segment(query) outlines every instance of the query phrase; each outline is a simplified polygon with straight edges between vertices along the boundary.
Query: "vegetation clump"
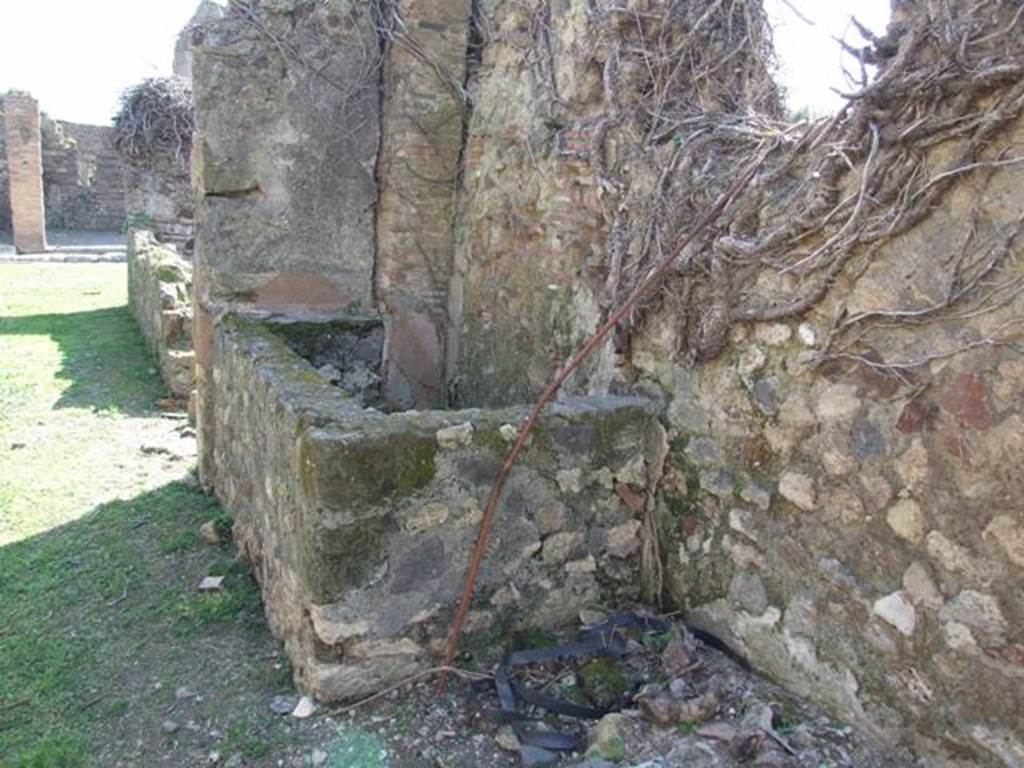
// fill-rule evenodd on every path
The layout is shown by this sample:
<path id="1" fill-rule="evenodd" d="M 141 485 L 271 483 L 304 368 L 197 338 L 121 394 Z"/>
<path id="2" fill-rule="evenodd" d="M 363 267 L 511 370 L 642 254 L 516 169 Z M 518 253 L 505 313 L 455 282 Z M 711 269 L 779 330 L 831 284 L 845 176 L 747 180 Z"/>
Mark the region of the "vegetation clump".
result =
<path id="1" fill-rule="evenodd" d="M 124 91 L 121 97 L 119 109 L 113 119 L 115 148 L 127 161 L 137 164 L 167 163 L 184 168 L 188 166 L 193 132 L 195 127 L 191 86 L 187 80 L 177 77 L 148 78 Z"/>

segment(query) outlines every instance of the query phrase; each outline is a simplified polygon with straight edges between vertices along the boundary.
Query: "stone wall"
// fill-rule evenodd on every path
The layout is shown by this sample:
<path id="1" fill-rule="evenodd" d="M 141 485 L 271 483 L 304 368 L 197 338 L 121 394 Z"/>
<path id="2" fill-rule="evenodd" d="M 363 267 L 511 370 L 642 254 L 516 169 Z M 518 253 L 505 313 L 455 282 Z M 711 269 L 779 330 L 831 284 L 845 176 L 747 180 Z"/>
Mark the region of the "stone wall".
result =
<path id="1" fill-rule="evenodd" d="M 95 126 L 56 120 L 44 115 L 41 123 L 44 196 L 47 226 L 52 229 L 107 231 L 121 231 L 125 224 L 125 207 L 122 163 L 113 146 L 112 129 L 108 126 Z"/>
<path id="2" fill-rule="evenodd" d="M 213 476 L 218 495 L 235 519 L 235 538 L 256 567 L 272 629 L 283 639 L 301 685 L 323 700 L 350 699 L 374 691 L 431 665 L 441 649 L 481 514 L 479 504 L 526 410 L 522 409 L 387 413 L 364 408 L 322 377 L 286 343 L 291 326 L 230 317 L 218 324 L 214 347 L 217 432 Z M 601 600 L 617 602 L 638 599 L 642 511 L 648 488 L 648 470 L 662 455 L 662 432 L 649 402 L 631 397 L 568 400 L 550 409 L 509 483 L 477 590 L 478 602 L 468 621 L 470 642 L 488 643 L 511 629 L 572 623 L 581 607 Z M 304 323 L 299 332 L 318 334 L 331 326 Z"/>
<path id="3" fill-rule="evenodd" d="M 195 228 L 195 204 L 188 166 L 176 157 L 152 157 L 143 162 L 125 161 L 123 165 L 124 171 L 124 203 L 128 225 L 150 230 L 160 242 L 174 245 L 183 253 L 190 254 Z"/>
<path id="4" fill-rule="evenodd" d="M 7 165 L 6 142 L 6 133 L 3 100 L 0 98 L 0 231 L 11 231 L 11 218 L 9 184 Z"/>
<path id="5" fill-rule="evenodd" d="M 201 189 L 197 266 L 203 476 L 239 516 L 239 536 L 261 571 L 273 623 L 288 642 L 304 683 L 326 697 L 371 688 L 420 664 L 436 631 L 409 627 L 410 613 L 450 599 L 454 571 L 444 570 L 405 603 L 393 591 L 405 552 L 419 546 L 405 515 L 432 522 L 450 569 L 465 563 L 460 521 L 471 520 L 492 473 L 473 470 L 503 420 L 514 425 L 521 412 L 368 414 L 321 382 L 277 340 L 238 321 L 214 326 L 230 310 L 311 317 L 378 310 L 388 327 L 387 361 L 412 374 L 389 382 L 411 404 L 428 405 L 442 394 L 457 407 L 520 404 L 533 397 L 616 300 L 608 263 L 631 258 L 616 227 L 624 185 L 657 189 L 658 168 L 622 161 L 643 140 L 634 123 L 609 127 L 607 82 L 616 28 L 600 22 L 592 2 L 402 2 L 400 29 L 343 0 L 315 6 L 295 0 L 260 9 L 259 30 L 239 7 L 194 39 L 199 138 L 194 165 Z M 670 301 L 655 305 L 627 343 L 612 339 L 566 386 L 568 393 L 641 392 L 657 401 L 669 457 L 644 513 L 657 513 L 665 604 L 715 628 L 744 652 L 754 666 L 933 766 L 1020 765 L 1024 751 L 1020 678 L 1024 675 L 1020 479 L 1024 371 L 1020 351 L 1020 165 L 1008 163 L 958 184 L 905 233 L 835 276 L 827 300 L 784 323 L 738 325 L 713 360 L 684 357 L 688 330 Z M 406 493 L 385 486 L 359 517 L 340 497 L 359 477 L 336 475 L 400 433 L 409 444 L 381 451 L 398 459 L 437 444 L 437 430 L 469 420 L 471 445 L 431 451 L 431 477 Z M 1008 250 L 1002 288 L 981 311 L 937 316 L 931 309 L 952 290 L 943 270 L 963 244 Z M 876 329 L 845 355 L 821 365 L 823 338 L 845 318 L 902 308 L 928 321 Z M 528 460 L 524 471 L 566 508 L 572 533 L 606 529 L 602 504 L 559 484 Z M 331 551 L 370 557 L 351 595 L 321 581 L 344 566 L 330 563 Z M 922 173 L 943 174 L 960 150 L 937 141 L 916 158 Z M 589 461 L 587 449 L 558 443 L 553 462 Z M 621 564 L 593 549 L 598 585 Z M 267 472 L 264 461 L 275 465 L 281 491 L 251 481 Z M 376 604 L 393 604 L 402 625 L 387 625 Z M 997 140 L 1012 158 L 1020 127 Z M 525 598 L 508 615 L 534 617 Z M 265 30 L 303 54 L 288 57 Z M 437 391 L 439 357 L 445 358 L 444 394 Z M 399 482 L 402 466 L 373 474 Z M 542 520 L 504 512 L 499 520 Z M 636 452 L 649 438 L 632 436 Z"/>
<path id="6" fill-rule="evenodd" d="M 40 123 L 43 187 L 46 224 L 50 229 L 117 231 L 125 225 L 125 211 L 122 164 L 112 144 L 112 135 L 110 126 L 96 126 L 60 121 L 41 113 Z M 11 225 L 3 102 L 0 98 L 0 230 L 10 230 Z"/>
<path id="7" fill-rule="evenodd" d="M 173 249 L 156 241 L 154 234 L 144 230 L 130 230 L 128 234 L 127 262 L 129 307 L 148 346 L 158 362 L 162 377 L 174 396 L 189 399 L 194 389 L 194 354 L 192 342 L 192 266 Z"/>

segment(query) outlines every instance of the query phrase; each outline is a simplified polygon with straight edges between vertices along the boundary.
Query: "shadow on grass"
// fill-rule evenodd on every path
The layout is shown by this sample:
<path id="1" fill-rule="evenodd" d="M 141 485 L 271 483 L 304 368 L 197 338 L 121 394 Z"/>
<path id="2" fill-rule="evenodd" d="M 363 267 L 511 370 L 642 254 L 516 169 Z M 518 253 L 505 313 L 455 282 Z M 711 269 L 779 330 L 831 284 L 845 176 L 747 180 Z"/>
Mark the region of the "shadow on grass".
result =
<path id="1" fill-rule="evenodd" d="M 215 644 L 217 632 L 243 624 L 247 631 L 234 633 L 226 640 L 242 659 L 273 646 L 264 624 L 257 587 L 231 545 L 211 546 L 196 537 L 185 541 L 180 534 L 214 518 L 222 530 L 227 523 L 217 501 L 178 481 L 130 499 L 105 503 L 74 522 L 0 548 L 0 764 L 6 768 L 87 768 L 107 764 L 149 765 L 167 746 L 159 743 L 160 724 L 175 696 L 174 683 L 155 691 L 152 680 L 175 680 Z M 226 576 L 222 592 L 208 596 L 195 591 L 199 578 L 212 573 Z M 148 754 L 134 752 L 141 736 L 153 743 Z M 238 664 L 221 656 L 215 663 Z"/>
<path id="2" fill-rule="evenodd" d="M 0 336 L 29 335 L 47 335 L 59 345 L 63 363 L 57 375 L 72 382 L 55 404 L 54 408 L 81 407 L 101 411 L 114 411 L 132 415 L 151 415 L 154 411 L 154 401 L 168 394 L 156 370 L 156 363 L 147 349 L 127 307 L 121 306 L 79 312 L 0 317 Z"/>

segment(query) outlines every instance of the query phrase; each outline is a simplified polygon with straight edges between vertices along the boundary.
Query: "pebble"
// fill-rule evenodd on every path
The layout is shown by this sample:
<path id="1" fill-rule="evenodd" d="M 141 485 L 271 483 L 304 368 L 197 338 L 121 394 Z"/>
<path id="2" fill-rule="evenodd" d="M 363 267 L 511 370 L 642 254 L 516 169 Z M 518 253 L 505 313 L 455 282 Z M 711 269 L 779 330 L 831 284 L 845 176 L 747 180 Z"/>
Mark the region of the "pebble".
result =
<path id="1" fill-rule="evenodd" d="M 176 732 L 180 729 L 180 724 L 173 720 L 168 719 L 164 721 L 161 725 L 161 729 L 164 733 L 168 734 L 172 734 Z"/>
<path id="2" fill-rule="evenodd" d="M 270 703 L 270 710 L 276 714 L 283 715 L 290 714 L 296 707 L 298 703 L 297 699 L 293 696 L 279 695 L 273 698 Z"/>
<path id="3" fill-rule="evenodd" d="M 290 714 L 295 718 L 304 719 L 310 717 L 316 710 L 315 704 L 309 696 L 302 696 Z"/>
<path id="4" fill-rule="evenodd" d="M 174 696 L 176 700 L 180 701 L 191 698 L 195 695 L 189 688 L 185 687 L 180 687 L 176 689 Z"/>
<path id="5" fill-rule="evenodd" d="M 328 753 L 322 749 L 316 747 L 311 754 L 311 763 L 314 768 L 319 768 L 327 763 Z"/>

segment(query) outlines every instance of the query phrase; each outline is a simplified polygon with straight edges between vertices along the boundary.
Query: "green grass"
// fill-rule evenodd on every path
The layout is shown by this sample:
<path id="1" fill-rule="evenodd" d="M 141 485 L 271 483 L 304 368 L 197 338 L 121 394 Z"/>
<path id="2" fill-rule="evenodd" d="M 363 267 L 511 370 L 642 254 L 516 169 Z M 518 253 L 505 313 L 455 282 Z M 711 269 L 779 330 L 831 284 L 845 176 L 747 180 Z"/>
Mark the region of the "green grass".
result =
<path id="1" fill-rule="evenodd" d="M 0 265 L 0 766 L 14 768 L 92 768 L 127 727 L 150 739 L 159 738 L 159 725 L 176 681 L 185 677 L 201 651 L 227 627 L 260 627 L 242 641 L 267 642 L 256 585 L 230 545 L 211 547 L 197 535 L 198 526 L 211 519 L 222 534 L 230 532 L 230 521 L 215 500 L 182 481 L 188 464 L 140 451 L 146 441 L 173 433 L 175 422 L 162 417 L 154 402 L 167 394 L 124 304 L 126 275 L 123 265 Z M 197 593 L 198 579 L 211 574 L 226 575 L 223 591 L 212 595 Z M 166 680 L 169 691 L 155 692 L 153 679 Z"/>
<path id="2" fill-rule="evenodd" d="M 167 394 L 126 307 L 125 271 L 123 265 L 22 265 L 0 264 L 0 545 L 59 525 L 103 502 L 150 488 L 171 476 L 154 478 L 152 465 L 134 461 L 131 429 L 138 417 L 154 417 L 154 401 Z M 26 493 L 26 482 L 32 482 L 31 493 Z"/>

